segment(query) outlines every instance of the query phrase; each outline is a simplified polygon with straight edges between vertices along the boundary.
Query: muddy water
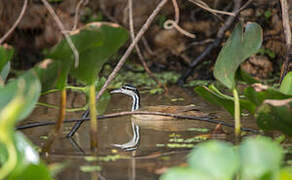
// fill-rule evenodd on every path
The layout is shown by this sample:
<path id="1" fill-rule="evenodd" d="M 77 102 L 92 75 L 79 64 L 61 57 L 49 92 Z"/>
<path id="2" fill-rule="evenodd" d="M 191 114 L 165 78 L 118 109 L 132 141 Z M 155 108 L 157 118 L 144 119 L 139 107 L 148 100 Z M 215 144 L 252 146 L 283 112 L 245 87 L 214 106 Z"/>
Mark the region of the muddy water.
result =
<path id="1" fill-rule="evenodd" d="M 69 165 L 57 176 L 57 179 L 83 180 L 92 179 L 99 179 L 116 180 L 131 179 L 144 180 L 158 179 L 160 174 L 168 167 L 185 163 L 186 156 L 190 151 L 192 146 L 202 140 L 198 139 L 190 143 L 184 143 L 179 140 L 186 139 L 205 134 L 210 134 L 216 125 L 208 123 L 189 120 L 179 120 L 166 124 L 162 129 L 161 124 L 155 126 L 155 122 L 150 126 L 145 125 L 140 127 L 140 135 L 141 139 L 138 148 L 134 151 L 125 151 L 113 146 L 112 144 L 122 144 L 127 142 L 133 137 L 131 126 L 131 117 L 125 116 L 119 118 L 99 120 L 98 127 L 98 149 L 97 158 L 93 159 L 88 158 L 91 154 L 90 150 L 89 127 L 89 123 L 86 121 L 72 139 L 67 139 L 65 136 L 73 124 L 66 124 L 61 136 L 53 145 L 51 153 L 45 158 L 48 163 L 63 162 Z M 203 112 L 208 113 L 220 120 L 227 122 L 232 123 L 232 118 L 223 110 L 215 106 L 209 104 L 199 97 L 197 97 L 193 91 L 176 87 L 170 87 L 168 95 L 151 95 L 147 93 L 141 93 L 141 106 L 158 105 L 185 105 L 194 104 Z M 41 107 L 37 107 L 33 113 L 24 123 L 32 122 L 55 121 L 57 116 L 57 110 Z M 126 96 L 117 94 L 112 97 L 106 112 L 107 113 L 117 112 L 129 110 L 131 106 L 131 99 Z M 43 145 L 49 132 L 53 126 L 45 126 L 28 129 L 23 131 L 36 145 L 41 146 Z M 85 100 L 84 96 L 74 93 L 69 93 L 68 104 L 71 105 L 75 95 L 75 107 L 84 104 Z M 215 137 L 226 140 L 231 141 L 233 138 L 232 129 L 223 127 L 225 133 Z M 52 104 L 58 104 L 58 95 L 51 94 L 39 100 Z M 243 125 L 246 127 L 255 128 L 256 126 L 254 122 L 251 118 L 243 118 Z M 66 119 L 79 118 L 81 117 L 82 112 L 77 112 L 73 113 L 67 113 Z M 100 167 L 102 170 L 88 172 L 88 166 Z M 203 128 L 210 132 L 204 132 L 196 131 L 197 128 Z"/>

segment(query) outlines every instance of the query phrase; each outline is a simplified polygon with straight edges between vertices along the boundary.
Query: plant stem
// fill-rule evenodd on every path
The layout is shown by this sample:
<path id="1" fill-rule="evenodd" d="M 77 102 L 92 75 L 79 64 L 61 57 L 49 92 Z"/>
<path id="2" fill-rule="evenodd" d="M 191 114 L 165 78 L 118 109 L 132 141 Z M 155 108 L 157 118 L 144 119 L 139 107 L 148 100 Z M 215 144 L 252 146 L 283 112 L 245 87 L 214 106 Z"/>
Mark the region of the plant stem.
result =
<path id="1" fill-rule="evenodd" d="M 64 90 L 61 90 L 61 95 L 60 106 L 58 118 L 57 123 L 55 129 L 56 134 L 58 134 L 63 124 L 65 118 L 66 110 L 66 89 L 62 89 Z"/>
<path id="2" fill-rule="evenodd" d="M 240 130 L 241 126 L 240 119 L 240 105 L 238 93 L 236 89 L 236 88 L 233 89 L 234 103 L 234 111 L 235 127 L 235 135 L 236 141 L 237 143 L 240 136 Z"/>
<path id="3" fill-rule="evenodd" d="M 72 108 L 67 108 L 65 109 L 67 113 L 68 112 L 72 112 L 83 111 L 87 110 L 88 107 L 86 105 L 82 107 Z M 59 106 L 54 105 L 46 103 L 40 102 L 38 102 L 37 105 L 42 106 L 49 107 L 47 108 L 59 109 Z"/>
<path id="4" fill-rule="evenodd" d="M 42 153 L 48 153 L 50 151 L 51 147 L 53 144 L 61 129 L 65 118 L 66 110 L 66 90 L 65 88 L 61 90 L 60 108 L 59 109 L 58 119 L 56 123 L 55 129 L 53 129 L 49 135 L 47 142 L 45 144 L 42 149 Z"/>
<path id="5" fill-rule="evenodd" d="M 96 92 L 94 83 L 89 86 L 89 100 L 90 118 L 90 125 L 91 123 L 90 129 L 91 145 L 91 149 L 94 151 L 96 151 L 97 147 L 97 131 L 98 127 L 97 122 L 96 102 L 96 97 L 95 99 Z"/>

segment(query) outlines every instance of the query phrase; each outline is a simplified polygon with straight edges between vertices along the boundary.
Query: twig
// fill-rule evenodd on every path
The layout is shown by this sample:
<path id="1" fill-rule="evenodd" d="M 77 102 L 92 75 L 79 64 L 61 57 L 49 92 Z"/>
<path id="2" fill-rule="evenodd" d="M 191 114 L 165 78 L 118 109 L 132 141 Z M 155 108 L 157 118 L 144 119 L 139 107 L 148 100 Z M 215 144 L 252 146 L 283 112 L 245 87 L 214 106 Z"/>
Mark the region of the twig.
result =
<path id="1" fill-rule="evenodd" d="M 289 21 L 289 6 L 287 2 L 287 0 L 280 0 L 281 4 L 282 12 L 282 20 L 284 32 L 286 44 L 286 54 L 284 62 L 282 66 L 281 73 L 280 82 L 280 84 L 287 73 L 288 71 L 288 67 L 289 63 L 292 58 L 292 53 L 291 40 L 292 42 L 291 35 L 291 31 Z"/>
<path id="2" fill-rule="evenodd" d="M 187 78 L 191 75 L 193 70 L 206 56 L 210 54 L 212 50 L 218 46 L 222 40 L 224 36 L 225 31 L 230 28 L 230 27 L 241 10 L 242 10 L 250 4 L 252 0 L 250 0 L 243 6 L 244 8 L 240 8 L 241 0 L 234 0 L 234 6 L 233 11 L 235 15 L 236 16 L 229 16 L 222 27 L 221 27 L 217 33 L 215 41 L 208 46 L 207 47 L 191 64 L 191 65 L 181 77 L 179 78 L 178 83 L 179 85 L 183 85 Z"/>
<path id="3" fill-rule="evenodd" d="M 157 78 L 151 71 L 148 67 L 144 57 L 137 43 L 135 46 L 135 48 L 136 50 L 139 58 L 145 70 L 150 77 L 157 83 L 159 87 L 162 87 L 162 84 Z M 133 19 L 133 4 L 132 0 L 128 0 L 129 12 L 129 23 L 131 38 L 133 42 L 135 38 L 134 26 Z M 167 93 L 167 89 L 165 86 L 165 90 Z"/>
<path id="4" fill-rule="evenodd" d="M 115 68 L 109 76 L 107 80 L 104 85 L 99 92 L 96 98 L 97 100 L 98 101 L 101 96 L 104 92 L 110 83 L 114 78 L 123 65 L 135 46 L 138 42 L 149 27 L 151 23 L 162 8 L 166 3 L 169 0 L 161 0 L 161 1 L 156 8 L 148 18 L 145 23 L 140 30 L 137 35 L 128 48 L 124 54 Z"/>
<path id="5" fill-rule="evenodd" d="M 75 58 L 75 68 L 77 68 L 79 64 L 79 54 L 68 33 L 65 29 L 64 25 L 63 24 L 51 6 L 47 1 L 48 0 L 42 0 L 43 4 L 45 5 L 49 12 L 55 20 L 57 24 L 60 29 L 62 34 L 64 35 L 66 40 L 68 44 L 72 50 Z"/>
<path id="6" fill-rule="evenodd" d="M 231 16 L 236 16 L 234 12 L 231 13 L 229 12 L 217 10 L 211 8 L 204 2 L 200 0 L 188 0 L 191 2 L 195 4 L 203 9 L 204 9 L 210 12 L 215 15 L 217 14 L 215 13 L 222 14 L 223 14 Z"/>
<path id="7" fill-rule="evenodd" d="M 179 22 L 180 17 L 180 13 L 178 5 L 176 0 L 172 0 L 172 3 L 174 7 L 175 13 L 175 23 L 178 24 Z"/>
<path id="8" fill-rule="evenodd" d="M 27 7 L 28 1 L 29 0 L 24 0 L 24 2 L 21 12 L 19 16 L 13 25 L 0 40 L 0 45 L 4 42 L 7 37 L 11 34 L 20 22 L 24 15 Z"/>
<path id="9" fill-rule="evenodd" d="M 180 14 L 178 5 L 176 0 L 172 0 L 172 3 L 174 7 L 175 15 L 175 19 L 174 21 L 169 19 L 170 20 L 165 21 L 163 25 L 165 29 L 171 29 L 175 28 L 176 30 L 182 34 L 191 38 L 195 38 L 196 36 L 193 34 L 189 32 L 188 32 L 182 28 L 178 25 L 179 23 Z"/>
<path id="10" fill-rule="evenodd" d="M 166 116 L 175 118 L 180 119 L 185 119 L 194 120 L 211 123 L 216 124 L 221 124 L 224 126 L 233 128 L 235 126 L 232 124 L 230 124 L 223 121 L 213 119 L 209 117 L 200 117 L 187 115 L 183 115 L 167 113 L 158 112 L 138 111 L 125 111 L 123 112 L 115 113 L 104 115 L 98 116 L 99 121 L 101 119 L 103 119 L 114 118 L 122 116 L 132 115 L 136 114 L 147 115 Z M 57 122 L 39 122 L 37 123 L 31 123 L 26 125 L 22 125 L 17 127 L 17 130 L 21 130 L 35 127 L 51 125 L 53 125 Z M 91 119 L 89 118 L 85 118 L 81 119 L 72 119 L 66 120 L 63 122 L 68 123 L 84 121 L 88 121 Z M 247 128 L 241 128 L 241 130 L 249 132 L 258 133 L 258 131 L 253 129 Z"/>
<path id="11" fill-rule="evenodd" d="M 89 0 L 80 0 L 76 7 L 75 11 L 74 24 L 72 30 L 72 31 L 76 30 L 77 26 L 78 26 L 79 18 L 79 13 L 81 5 L 84 4 L 84 5 L 88 3 Z"/>

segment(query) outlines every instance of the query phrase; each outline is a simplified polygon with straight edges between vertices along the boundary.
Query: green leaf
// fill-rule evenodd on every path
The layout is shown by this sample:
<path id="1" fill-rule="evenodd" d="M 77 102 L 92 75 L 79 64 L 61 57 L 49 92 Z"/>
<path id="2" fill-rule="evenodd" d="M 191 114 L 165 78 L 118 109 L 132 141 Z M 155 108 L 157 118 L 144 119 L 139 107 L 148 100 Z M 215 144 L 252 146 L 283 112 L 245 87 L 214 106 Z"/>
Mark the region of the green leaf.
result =
<path id="1" fill-rule="evenodd" d="M 6 86 L 2 87 L 0 87 L 0 115 L 2 112 L 3 108 L 4 108 L 11 102 L 16 98 L 18 98 L 22 100 L 23 106 L 21 109 L 21 113 L 17 114 L 18 117 L 15 120 L 17 121 L 21 119 L 23 119 L 29 115 L 34 108 L 37 101 L 40 95 L 41 87 L 39 80 L 35 72 L 36 71 L 31 70 L 21 75 L 18 79 L 14 80 L 11 80 Z M 0 124 L 2 120 L 3 119 L 0 119 Z"/>
<path id="2" fill-rule="evenodd" d="M 195 88 L 195 92 L 211 103 L 222 107 L 228 111 L 233 117 L 234 113 L 234 102 L 233 97 L 228 96 L 221 93 L 215 86 L 211 85 L 208 88 L 204 86 L 200 86 Z M 256 108 L 254 104 L 249 101 L 245 99 L 240 99 L 240 105 L 241 109 L 245 109 L 249 111 L 250 113 L 254 113 Z"/>
<path id="3" fill-rule="evenodd" d="M 0 72 L 2 72 L 2 70 L 7 63 L 9 61 L 10 61 L 13 56 L 14 52 L 14 49 L 12 47 L 5 44 L 6 45 L 0 45 Z"/>
<path id="4" fill-rule="evenodd" d="M 49 91 L 47 90 L 51 89 L 56 86 L 59 75 L 60 77 L 61 67 L 61 62 L 59 61 L 54 61 L 50 59 L 45 59 L 47 60 L 44 60 L 35 66 L 34 68 L 41 82 L 42 88 L 42 92 Z"/>
<path id="5" fill-rule="evenodd" d="M 247 83 L 248 84 L 260 83 L 259 82 L 259 81 L 255 79 L 249 74 L 243 70 L 243 69 L 239 67 L 237 71 L 236 72 L 236 78 L 235 76 L 236 80 L 238 80 L 243 81 Z"/>
<path id="6" fill-rule="evenodd" d="M 189 155 L 188 162 L 191 168 L 192 168 L 209 175 L 213 177 L 212 179 L 221 180 L 232 180 L 235 176 L 235 175 L 239 168 L 239 158 L 237 153 L 231 144 L 225 142 L 217 141 L 207 141 L 209 142 L 202 143 L 195 147 Z"/>
<path id="7" fill-rule="evenodd" d="M 34 150 L 34 149 L 28 139 L 21 133 L 17 133 L 15 134 L 14 135 L 14 142 L 17 153 L 17 164 L 13 170 L 9 175 L 7 179 L 8 180 L 18 180 L 20 179 L 25 180 L 38 179 L 47 180 L 51 180 L 50 172 L 43 162 L 40 159 L 38 152 Z"/>
<path id="8" fill-rule="evenodd" d="M 215 64 L 214 75 L 217 80 L 218 80 L 231 90 L 235 87 L 235 74 L 238 68 L 243 61 L 258 51 L 261 46 L 262 42 L 262 29 L 258 24 L 254 23 L 248 23 L 245 28 L 245 32 L 243 34 L 243 27 L 239 22 L 234 29 L 231 35 L 220 52 L 217 59 Z"/>
<path id="9" fill-rule="evenodd" d="M 292 167 L 290 166 L 291 167 L 287 167 L 280 170 L 280 176 L 279 174 L 280 178 L 278 179 L 283 180 L 292 180 Z"/>
<path id="10" fill-rule="evenodd" d="M 182 180 L 212 180 L 213 178 L 208 173 L 206 174 L 194 169 L 187 167 L 175 167 L 170 169 L 159 178 L 161 180 L 177 180 L 178 178 Z"/>
<path id="11" fill-rule="evenodd" d="M 239 147 L 239 151 L 241 163 L 241 171 L 240 175 L 241 179 L 257 180 L 258 179 L 272 180 L 276 179 L 278 173 L 283 159 L 283 152 L 282 148 L 278 144 L 274 142 L 269 138 L 261 136 L 252 137 L 245 139 Z"/>
<path id="12" fill-rule="evenodd" d="M 64 88 L 69 71 L 72 75 L 78 79 L 88 84 L 94 83 L 102 66 L 111 55 L 113 55 L 128 38 L 128 34 L 126 30 L 116 24 L 107 23 L 95 22 L 86 25 L 80 29 L 72 33 L 71 38 L 79 53 L 79 65 L 76 69 L 72 67 L 74 60 L 73 52 L 65 40 L 62 41 L 57 45 L 48 53 L 47 52 L 47 57 L 52 59 L 61 61 L 61 70 L 59 78 L 57 85 L 58 88 Z"/>
<path id="13" fill-rule="evenodd" d="M 2 82 L 3 84 L 2 85 L 4 85 L 4 83 L 9 73 L 10 69 L 10 62 L 7 62 L 5 66 L 3 67 L 2 72 L 0 69 L 0 85 L 1 87 L 1 81 L 4 81 Z"/>
<path id="14" fill-rule="evenodd" d="M 288 95 L 292 95 L 292 72 L 289 72 L 284 78 L 282 82 L 279 91 L 280 89 L 280 93 L 281 92 Z"/>
<path id="15" fill-rule="evenodd" d="M 262 105 L 258 108 L 256 115 L 256 117 L 257 123 L 260 128 L 264 130 L 279 130 L 286 134 L 290 136 L 292 136 L 292 130 L 291 132 L 292 126 L 292 98 L 288 99 L 282 100 L 265 100 Z"/>
<path id="16" fill-rule="evenodd" d="M 278 90 L 273 88 L 267 87 L 263 85 L 259 84 L 255 84 L 254 87 L 249 87 L 245 88 L 244 93 L 245 97 L 250 101 L 254 103 L 256 106 L 260 106 L 263 102 L 264 100 L 269 99 L 277 99 L 279 100 L 284 99 L 291 98 L 292 96 L 287 95 L 282 93 Z"/>

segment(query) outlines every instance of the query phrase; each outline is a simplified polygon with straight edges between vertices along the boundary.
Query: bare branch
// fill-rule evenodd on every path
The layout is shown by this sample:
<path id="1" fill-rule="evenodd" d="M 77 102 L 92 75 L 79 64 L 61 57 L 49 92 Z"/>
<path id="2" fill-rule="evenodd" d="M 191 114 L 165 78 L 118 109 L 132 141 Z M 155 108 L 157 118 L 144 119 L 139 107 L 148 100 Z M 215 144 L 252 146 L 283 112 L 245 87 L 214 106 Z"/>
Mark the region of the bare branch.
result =
<path id="1" fill-rule="evenodd" d="M 284 78 L 288 71 L 288 67 L 289 63 L 292 58 L 292 47 L 291 40 L 292 42 L 291 35 L 291 31 L 289 21 L 289 7 L 287 1 L 288 0 L 280 0 L 281 4 L 282 12 L 282 20 L 285 37 L 286 45 L 286 54 L 284 62 L 282 66 L 281 73 L 280 82 L 282 82 L 283 78 Z"/>
<path id="2" fill-rule="evenodd" d="M 21 12 L 19 16 L 13 25 L 8 31 L 0 40 L 0 45 L 4 42 L 7 37 L 12 33 L 19 23 L 23 17 L 25 13 L 27 7 L 28 1 L 29 0 L 24 0 L 24 2 Z"/>
<path id="3" fill-rule="evenodd" d="M 152 13 L 148 18 L 145 23 L 139 31 L 137 35 L 128 48 L 124 54 L 115 68 L 110 75 L 102 88 L 99 92 L 96 98 L 97 98 L 97 102 L 101 96 L 104 92 L 110 83 L 114 78 L 123 65 L 135 46 L 142 37 L 146 31 L 149 27 L 151 23 L 162 8 L 166 3 L 169 0 L 161 0 L 161 1 Z"/>
<path id="4" fill-rule="evenodd" d="M 77 68 L 79 64 L 79 54 L 69 35 L 68 31 L 66 31 L 64 26 L 63 24 L 51 6 L 47 1 L 48 0 L 42 0 L 43 4 L 45 5 L 49 12 L 55 20 L 58 26 L 65 37 L 66 40 L 68 44 L 72 50 L 75 58 L 75 68 Z"/>

